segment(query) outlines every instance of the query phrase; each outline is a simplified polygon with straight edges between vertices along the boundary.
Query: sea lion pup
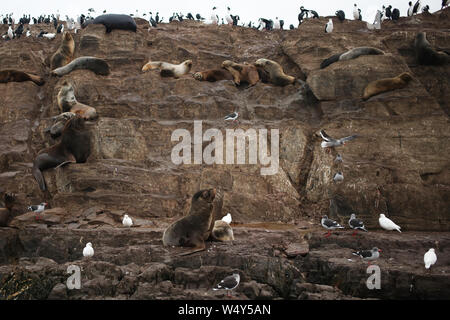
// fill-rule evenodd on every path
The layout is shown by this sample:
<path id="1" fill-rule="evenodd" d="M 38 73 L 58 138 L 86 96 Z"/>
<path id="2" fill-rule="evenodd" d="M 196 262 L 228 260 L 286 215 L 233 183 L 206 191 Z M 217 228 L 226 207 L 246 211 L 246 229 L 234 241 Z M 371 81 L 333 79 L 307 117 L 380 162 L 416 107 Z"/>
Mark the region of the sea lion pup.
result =
<path id="1" fill-rule="evenodd" d="M 417 60 L 418 60 L 419 64 L 424 65 L 440 65 L 445 64 L 450 62 L 450 56 L 446 53 L 441 51 L 437 51 L 433 49 L 431 45 L 426 38 L 426 32 L 419 32 L 416 36 L 414 44 L 415 51 Z"/>
<path id="2" fill-rule="evenodd" d="M 164 232 L 163 237 L 163 242 L 164 246 L 174 246 L 193 247 L 193 249 L 181 255 L 185 255 L 204 250 L 205 248 L 205 242 L 210 236 L 213 225 L 213 201 L 216 195 L 216 189 L 200 190 L 193 195 L 190 210 L 188 214 L 170 225 Z"/>
<path id="3" fill-rule="evenodd" d="M 413 79 L 410 73 L 404 72 L 399 75 L 393 78 L 387 78 L 374 81 L 370 82 L 366 87 L 363 94 L 363 99 L 366 100 L 372 96 L 388 91 L 404 88 L 409 82 Z"/>
<path id="4" fill-rule="evenodd" d="M 211 237 L 215 240 L 218 241 L 230 241 L 234 240 L 234 236 L 233 231 L 230 225 L 226 222 L 221 220 L 216 220 L 218 221 L 215 221 L 213 229 L 211 233 Z"/>
<path id="5" fill-rule="evenodd" d="M 250 87 L 256 84 L 260 79 L 257 69 L 254 65 L 243 63 L 244 64 L 239 64 L 229 60 L 225 60 L 222 64 L 222 68 L 226 69 L 232 74 L 235 85 L 239 86 L 242 82 L 246 82 Z"/>
<path id="6" fill-rule="evenodd" d="M 21 71 L 17 70 L 10 69 L 0 70 L 0 83 L 15 82 L 31 81 L 38 85 L 38 86 L 42 86 L 45 82 L 45 81 L 42 77 Z"/>
<path id="7" fill-rule="evenodd" d="M 84 119 L 77 115 L 66 123 L 62 133 L 62 137 L 60 142 L 48 148 L 41 150 L 33 163 L 32 173 L 42 191 L 47 189 L 45 181 L 42 172 L 47 169 L 56 167 L 71 160 L 72 156 L 74 157 L 77 163 L 85 163 L 91 152 L 90 143 L 90 134 L 85 129 Z"/>
<path id="8" fill-rule="evenodd" d="M 257 67 L 261 67 L 269 74 L 270 82 L 276 85 L 280 86 L 284 86 L 290 84 L 294 84 L 296 79 L 292 76 L 286 75 L 283 70 L 281 66 L 276 62 L 265 58 L 262 58 L 257 60 L 254 64 Z"/>
<path id="9" fill-rule="evenodd" d="M 345 52 L 333 55 L 327 59 L 323 60 L 320 66 L 321 69 L 325 68 L 335 62 L 340 61 L 344 61 L 354 59 L 362 55 L 382 55 L 385 53 L 381 50 L 376 48 L 370 47 L 358 47 L 353 49 L 352 49 Z"/>
<path id="10" fill-rule="evenodd" d="M 232 75 L 228 70 L 224 69 L 211 69 L 207 70 L 194 73 L 193 76 L 196 80 L 201 81 L 206 81 L 213 82 L 223 80 L 233 80 L 233 76 Z"/>
<path id="11" fill-rule="evenodd" d="M 64 112 L 57 116 L 55 116 L 51 119 L 54 121 L 53 125 L 45 130 L 45 132 L 49 132 L 52 138 L 56 138 L 60 136 L 65 125 L 67 121 L 76 116 L 76 114 L 72 112 Z"/>
<path id="12" fill-rule="evenodd" d="M 99 58 L 88 56 L 84 56 L 75 59 L 66 65 L 62 67 L 57 68 L 51 71 L 51 75 L 60 77 L 69 73 L 75 70 L 82 69 L 87 69 L 92 71 L 99 75 L 103 75 L 105 76 L 110 74 L 110 70 L 109 66 L 105 60 Z"/>
<path id="13" fill-rule="evenodd" d="M 69 63 L 73 58 L 75 46 L 74 40 L 70 32 L 65 31 L 62 38 L 61 44 L 57 51 L 52 55 L 50 64 L 51 70 L 61 67 Z"/>
<path id="14" fill-rule="evenodd" d="M 82 28 L 84 28 L 90 24 L 103 24 L 106 29 L 106 33 L 110 33 L 114 29 L 128 30 L 136 32 L 137 28 L 136 22 L 134 20 L 130 15 L 122 14 L 104 14 L 99 16 L 92 20 L 87 20 L 82 24 Z"/>
<path id="15" fill-rule="evenodd" d="M 76 114 L 82 117 L 86 120 L 95 120 L 98 116 L 95 108 L 81 103 L 76 100 L 74 93 L 74 89 L 71 83 L 64 81 L 62 86 L 58 93 L 57 98 L 58 105 L 61 112 L 71 112 Z"/>
<path id="16" fill-rule="evenodd" d="M 192 65 L 192 60 L 187 60 L 177 65 L 165 62 L 159 61 L 150 61 L 142 67 L 142 73 L 152 69 L 159 68 L 161 77 L 172 77 L 177 78 L 183 75 L 188 73 L 191 69 Z"/>

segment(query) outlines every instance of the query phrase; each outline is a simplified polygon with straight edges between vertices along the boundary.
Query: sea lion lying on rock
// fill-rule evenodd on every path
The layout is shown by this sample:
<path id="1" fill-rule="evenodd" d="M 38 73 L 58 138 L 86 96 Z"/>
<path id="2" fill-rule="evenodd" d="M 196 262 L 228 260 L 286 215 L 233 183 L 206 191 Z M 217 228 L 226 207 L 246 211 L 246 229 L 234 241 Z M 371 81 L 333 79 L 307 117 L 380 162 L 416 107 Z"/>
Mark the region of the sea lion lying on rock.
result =
<path id="1" fill-rule="evenodd" d="M 222 220 L 216 220 L 212 231 L 211 234 L 212 239 L 213 239 L 217 241 L 230 241 L 234 240 L 234 236 L 233 231 L 230 225 L 226 222 Z"/>
<path id="2" fill-rule="evenodd" d="M 320 66 L 321 69 L 325 68 L 331 64 L 338 61 L 344 61 L 354 59 L 362 55 L 382 55 L 385 53 L 381 50 L 376 48 L 370 47 L 358 47 L 353 49 L 352 49 L 342 53 L 336 54 L 324 60 L 323 61 Z"/>
<path id="3" fill-rule="evenodd" d="M 80 57 L 75 59 L 66 65 L 62 67 L 57 68 L 51 71 L 51 75 L 60 77 L 69 73 L 75 70 L 82 69 L 87 69 L 92 71 L 99 75 L 103 75 L 105 76 L 110 74 L 110 70 L 109 66 L 105 60 L 95 57 L 86 56 Z"/>
<path id="4" fill-rule="evenodd" d="M 222 67 L 227 70 L 232 74 L 235 85 L 239 86 L 243 82 L 248 83 L 249 87 L 255 85 L 260 79 L 258 71 L 256 66 L 249 64 L 245 63 L 239 64 L 229 60 L 225 60 L 222 64 Z"/>
<path id="5" fill-rule="evenodd" d="M 196 80 L 213 82 L 223 80 L 233 80 L 233 76 L 232 75 L 228 70 L 224 69 L 210 69 L 203 71 L 194 73 L 193 76 Z"/>
<path id="6" fill-rule="evenodd" d="M 159 61 L 150 61 L 142 67 L 142 72 L 158 68 L 161 70 L 160 73 L 161 77 L 172 77 L 177 78 L 183 75 L 188 73 L 191 69 L 192 65 L 192 60 L 187 60 L 177 65 L 165 62 Z"/>
<path id="7" fill-rule="evenodd" d="M 171 224 L 164 232 L 163 237 L 163 242 L 164 246 L 174 246 L 193 247 L 193 249 L 181 255 L 185 255 L 204 250 L 205 248 L 205 242 L 210 236 L 213 226 L 213 201 L 216 195 L 216 189 L 200 190 L 193 195 L 189 214 Z"/>
<path id="8" fill-rule="evenodd" d="M 47 189 L 45 181 L 42 172 L 47 169 L 56 167 L 64 163 L 72 161 L 72 157 L 74 157 L 77 163 L 85 163 L 91 152 L 90 143 L 90 136 L 89 132 L 85 130 L 84 119 L 79 116 L 76 116 L 68 121 L 63 129 L 60 142 L 48 148 L 41 150 L 35 159 L 33 163 L 32 173 L 42 191 Z"/>
<path id="9" fill-rule="evenodd" d="M 255 66 L 263 68 L 269 75 L 269 82 L 276 85 L 280 86 L 284 86 L 290 84 L 294 84 L 296 79 L 292 76 L 286 75 L 283 70 L 281 66 L 277 62 L 267 59 L 262 58 L 255 61 Z"/>
<path id="10" fill-rule="evenodd" d="M 83 23 L 82 28 L 84 28 L 90 24 L 103 24 L 106 29 L 106 33 L 110 33 L 113 29 L 128 30 L 136 32 L 137 28 L 136 22 L 134 20 L 130 15 L 122 14 L 104 14 L 99 16 L 92 20 L 88 20 Z"/>
<path id="11" fill-rule="evenodd" d="M 399 75 L 393 78 L 387 78 L 374 81 L 370 82 L 366 87 L 363 94 L 363 99 L 366 100 L 375 95 L 392 90 L 404 88 L 409 82 L 413 79 L 410 73 L 404 72 Z"/>
<path id="12" fill-rule="evenodd" d="M 0 83 L 15 82 L 31 81 L 38 85 L 38 86 L 42 86 L 45 82 L 45 81 L 42 77 L 21 71 L 12 69 L 6 69 L 0 71 Z"/>

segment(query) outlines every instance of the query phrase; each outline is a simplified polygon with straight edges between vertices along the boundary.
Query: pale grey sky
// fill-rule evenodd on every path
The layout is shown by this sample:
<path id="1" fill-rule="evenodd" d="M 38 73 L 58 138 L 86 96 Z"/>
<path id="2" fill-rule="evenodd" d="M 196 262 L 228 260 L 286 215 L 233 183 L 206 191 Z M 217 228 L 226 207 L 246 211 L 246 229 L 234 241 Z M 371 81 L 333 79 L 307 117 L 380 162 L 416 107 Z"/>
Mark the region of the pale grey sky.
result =
<path id="1" fill-rule="evenodd" d="M 57 13 L 58 8 L 63 19 L 66 14 L 74 18 L 81 13 L 86 13 L 88 8 L 95 8 L 95 15 L 99 15 L 106 9 L 108 13 L 117 13 L 134 14 L 136 9 L 141 13 L 154 12 L 158 11 L 163 18 L 166 23 L 174 11 L 184 13 L 190 12 L 194 15 L 199 13 L 208 20 L 212 7 L 216 6 L 219 10 L 219 16 L 223 17 L 226 12 L 226 7 L 230 6 L 232 14 L 238 14 L 241 18 L 240 23 L 250 21 L 257 22 L 258 18 L 263 17 L 275 20 L 275 16 L 285 20 L 285 27 L 292 23 L 296 27 L 298 23 L 297 17 L 300 6 L 317 11 L 320 16 L 334 15 L 335 11 L 340 9 L 344 11 L 347 19 L 353 19 L 353 4 L 356 3 L 362 12 L 363 21 L 373 22 L 377 9 L 381 9 L 382 5 L 390 5 L 400 9 L 401 16 L 406 16 L 409 0 L 363 0 L 359 1 L 351 0 L 302 0 L 298 1 L 290 0 L 197 0 L 193 1 L 181 0 L 146 1 L 140 0 L 122 0 L 118 1 L 104 0 L 95 1 L 91 0 L 51 0 L 33 1 L 25 0 L 21 1 L 3 0 L 0 9 L 0 14 L 13 12 L 16 19 L 24 13 L 34 15 Z M 441 0 L 421 0 L 422 6 L 429 4 L 431 13 L 441 9 Z"/>

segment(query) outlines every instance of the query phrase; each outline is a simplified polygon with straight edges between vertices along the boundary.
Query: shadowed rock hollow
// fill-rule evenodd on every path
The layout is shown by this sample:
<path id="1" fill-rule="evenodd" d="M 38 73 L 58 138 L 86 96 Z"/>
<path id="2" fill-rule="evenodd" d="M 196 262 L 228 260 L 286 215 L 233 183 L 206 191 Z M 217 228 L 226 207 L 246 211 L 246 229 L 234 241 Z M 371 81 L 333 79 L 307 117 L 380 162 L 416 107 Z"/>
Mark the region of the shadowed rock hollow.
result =
<path id="1" fill-rule="evenodd" d="M 443 291 L 449 297 L 450 203 L 449 90 L 450 66 L 422 66 L 417 64 L 413 48 L 416 32 L 425 31 L 432 46 L 449 50 L 450 8 L 433 15 L 421 15 L 383 23 L 381 30 L 369 31 L 361 21 L 334 21 L 334 33 L 324 34 L 323 27 L 329 18 L 307 20 L 296 30 L 263 32 L 247 28 L 209 25 L 188 21 L 163 24 L 147 32 L 148 21 L 137 19 L 137 33 L 119 30 L 106 34 L 103 25 L 91 25 L 75 34 L 75 57 L 94 56 L 107 60 L 112 73 L 105 77 L 86 70 L 78 70 L 60 78 L 49 76 L 48 59 L 60 45 L 61 35 L 52 40 L 34 37 L 44 26 L 30 26 L 33 37 L 3 42 L 0 47 L 0 69 L 17 69 L 43 76 L 47 82 L 40 87 L 31 82 L 0 84 L 0 192 L 14 192 L 17 199 L 11 228 L 0 229 L 0 298 L 131 298 L 135 299 L 224 298 L 224 293 L 210 291 L 211 287 L 235 269 L 243 272 L 237 295 L 241 298 L 345 299 L 353 297 L 370 298 L 442 298 Z M 193 134 L 194 120 L 203 120 L 203 133 L 209 128 L 218 128 L 223 132 L 232 125 L 223 121 L 223 117 L 236 110 L 240 113 L 238 129 L 280 129 L 280 165 L 277 175 L 260 175 L 261 165 L 172 164 L 171 151 L 178 141 L 170 141 L 174 129 L 186 129 Z M 49 191 L 42 194 L 31 173 L 32 163 L 39 150 L 56 143 L 44 130 L 52 124 L 51 117 L 58 114 L 57 93 L 66 79 L 73 83 L 77 101 L 96 108 L 100 119 L 86 123 L 92 137 L 92 153 L 86 164 L 73 164 L 43 172 Z M 189 257 L 175 257 L 174 250 L 162 247 L 162 232 L 167 225 L 187 212 L 190 198 L 196 191 L 210 187 L 220 190 L 214 206 L 217 220 L 228 212 L 232 213 L 236 239 L 233 244 L 207 242 L 208 250 Z M 224 60 L 252 63 L 263 57 L 279 62 L 286 73 L 305 81 L 307 86 L 298 84 L 281 87 L 260 83 L 251 88 L 235 87 L 232 81 L 200 82 L 192 78 L 193 72 L 219 67 Z M 383 292 L 368 291 L 364 264 L 351 255 L 351 251 L 377 246 L 384 249 L 379 267 L 389 271 Z M 340 233 L 325 240 L 321 239 L 320 216 L 326 214 L 346 226 L 351 212 L 364 220 L 370 232 L 356 238 Z M 373 80 L 396 76 L 406 70 L 415 77 L 405 88 L 377 95 L 364 102 L 361 98 L 365 86 Z M 157 71 L 141 72 L 141 68 L 149 59 L 178 63 L 190 58 L 193 62 L 191 73 L 178 79 L 160 77 Z M 318 67 L 324 58 L 360 46 L 377 47 L 387 54 L 337 62 L 324 69 Z M 358 134 L 358 138 L 328 154 L 320 146 L 319 132 L 323 127 L 332 138 Z M 66 266 L 76 263 L 84 269 L 83 288 L 79 291 L 65 290 Z M 439 244 L 437 269 L 424 275 L 422 256 L 437 240 Z M 386 234 L 378 229 L 378 215 L 383 212 L 402 227 L 403 234 Z M 38 222 L 25 207 L 46 200 L 51 207 Z M 90 262 L 82 261 L 82 250 L 86 242 L 92 242 L 96 253 Z M 126 212 L 136 221 L 132 230 L 121 230 L 121 218 Z M 344 183 L 333 184 L 333 175 L 343 170 Z M 338 152 L 344 157 L 342 165 L 333 163 Z"/>

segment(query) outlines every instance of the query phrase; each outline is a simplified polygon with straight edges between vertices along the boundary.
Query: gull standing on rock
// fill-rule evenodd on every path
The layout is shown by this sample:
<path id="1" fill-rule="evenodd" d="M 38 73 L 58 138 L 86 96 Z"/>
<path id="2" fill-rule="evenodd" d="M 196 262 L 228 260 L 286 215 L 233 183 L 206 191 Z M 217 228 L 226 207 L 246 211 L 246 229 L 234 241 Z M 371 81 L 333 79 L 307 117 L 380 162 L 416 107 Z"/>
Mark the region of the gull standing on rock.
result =
<path id="1" fill-rule="evenodd" d="M 83 250 L 83 256 L 86 257 L 90 258 L 91 257 L 94 255 L 94 250 L 91 243 L 89 242 L 88 242 Z"/>
<path id="2" fill-rule="evenodd" d="M 325 216 L 323 216 L 321 220 L 321 224 L 324 228 L 328 230 L 328 232 L 325 236 L 325 237 L 329 237 L 331 234 L 331 230 L 339 229 L 343 229 L 345 227 L 343 227 L 335 221 L 331 219 L 328 218 L 326 214 Z"/>
<path id="3" fill-rule="evenodd" d="M 351 214 L 351 216 L 348 222 L 350 227 L 355 230 L 352 235 L 352 236 L 356 235 L 357 231 L 358 230 L 362 230 L 366 232 L 368 232 L 367 228 L 366 230 L 363 221 L 359 219 L 357 219 L 355 214 Z"/>
<path id="4" fill-rule="evenodd" d="M 32 205 L 28 207 L 28 210 L 33 211 L 35 214 L 36 212 L 36 220 L 40 219 L 39 218 L 39 214 L 43 212 L 45 209 L 46 205 L 48 205 L 49 204 L 44 202 L 38 205 Z"/>
<path id="5" fill-rule="evenodd" d="M 402 228 L 393 222 L 393 221 L 386 217 L 385 216 L 384 214 L 380 214 L 379 221 L 380 226 L 384 229 L 389 231 L 396 230 L 401 233 L 400 229 Z"/>
<path id="6" fill-rule="evenodd" d="M 376 247 L 375 247 L 371 249 L 373 250 L 363 250 L 355 252 L 352 252 L 353 255 L 360 256 L 364 261 L 368 261 L 369 266 L 370 265 L 370 261 L 378 259 L 380 255 L 380 254 L 378 253 L 382 251 Z"/>
<path id="7" fill-rule="evenodd" d="M 232 122 L 236 121 L 239 115 L 240 114 L 236 111 L 228 115 L 223 119 L 226 121 L 234 121 Z"/>
<path id="8" fill-rule="evenodd" d="M 340 182 L 344 180 L 344 176 L 342 172 L 337 172 L 334 176 L 333 178 L 334 182 Z"/>
<path id="9" fill-rule="evenodd" d="M 218 285 L 212 289 L 215 290 L 227 290 L 227 296 L 231 296 L 230 291 L 234 290 L 239 284 L 240 282 L 240 276 L 238 273 L 234 273 L 233 275 L 225 277 Z"/>
<path id="10" fill-rule="evenodd" d="M 123 219 L 122 222 L 122 223 L 124 226 L 129 228 L 130 227 L 133 225 L 132 219 L 126 214 L 125 214 Z"/>
<path id="11" fill-rule="evenodd" d="M 230 213 L 226 213 L 228 214 L 221 219 L 221 220 L 229 224 L 232 222 L 232 218 Z"/>
<path id="12" fill-rule="evenodd" d="M 424 257 L 424 261 L 425 267 L 426 269 L 430 269 L 430 267 L 436 263 L 437 259 L 437 257 L 435 253 L 435 249 L 433 248 L 429 249 L 425 254 Z"/>

